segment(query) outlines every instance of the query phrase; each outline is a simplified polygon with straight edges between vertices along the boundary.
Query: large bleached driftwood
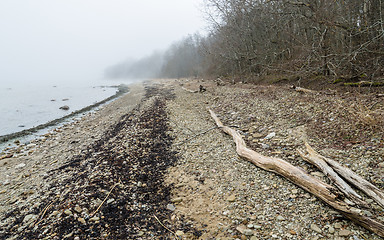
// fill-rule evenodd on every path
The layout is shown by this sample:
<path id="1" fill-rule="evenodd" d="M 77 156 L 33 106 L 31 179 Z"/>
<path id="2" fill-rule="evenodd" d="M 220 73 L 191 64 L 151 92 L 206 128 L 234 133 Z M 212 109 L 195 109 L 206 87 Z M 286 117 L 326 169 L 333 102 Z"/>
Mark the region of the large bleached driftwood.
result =
<path id="1" fill-rule="evenodd" d="M 316 152 L 307 142 L 306 145 L 306 149 L 308 153 L 301 156 L 307 160 L 307 161 L 312 162 L 320 161 L 321 162 L 327 163 L 339 174 L 347 181 L 352 184 L 373 199 L 380 205 L 384 208 L 384 194 L 382 191 L 372 184 L 358 175 L 348 168 L 343 166 L 337 162 L 331 159 L 325 157 Z"/>
<path id="2" fill-rule="evenodd" d="M 215 121 L 217 126 L 222 129 L 226 133 L 231 135 L 236 145 L 236 150 L 239 155 L 255 165 L 265 170 L 279 174 L 322 200 L 337 210 L 346 217 L 360 225 L 374 232 L 380 236 L 384 237 L 384 224 L 372 217 L 363 216 L 361 210 L 345 202 L 344 201 L 346 195 L 336 188 L 310 175 L 302 169 L 296 167 L 282 159 L 264 156 L 246 147 L 245 142 L 237 131 L 224 125 L 212 110 L 209 110 L 211 116 Z"/>
<path id="3" fill-rule="evenodd" d="M 353 198 L 355 202 L 357 202 L 362 205 L 365 203 L 361 200 L 363 198 L 358 194 L 330 167 L 324 159 L 323 157 L 316 153 L 312 147 L 307 143 L 305 143 L 307 152 L 306 153 L 302 151 L 298 150 L 298 151 L 300 155 L 303 159 L 319 168 L 325 175 L 331 179 L 340 191 L 342 191 L 345 195 Z"/>

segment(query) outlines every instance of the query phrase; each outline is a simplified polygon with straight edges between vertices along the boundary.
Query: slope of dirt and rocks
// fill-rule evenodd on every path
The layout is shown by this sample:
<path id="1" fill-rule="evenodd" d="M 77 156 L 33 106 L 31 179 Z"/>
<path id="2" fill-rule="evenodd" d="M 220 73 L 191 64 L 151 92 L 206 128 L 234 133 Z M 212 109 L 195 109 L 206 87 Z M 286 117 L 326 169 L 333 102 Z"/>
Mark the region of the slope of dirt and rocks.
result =
<path id="1" fill-rule="evenodd" d="M 130 86 L 130 92 L 97 112 L 87 115 L 80 121 L 61 128 L 29 144 L 5 151 L 0 156 L 0 239 L 247 239 L 381 239 L 375 235 L 345 219 L 338 213 L 308 193 L 279 176 L 260 169 L 237 156 L 232 139 L 218 130 L 207 109 L 213 109 L 225 125 L 234 127 L 242 134 L 250 148 L 267 156 L 279 157 L 306 170 L 316 177 L 328 182 L 323 174 L 300 158 L 296 150 L 303 147 L 306 140 L 323 155 L 334 159 L 347 166 L 380 188 L 384 190 L 384 138 L 383 133 L 384 99 L 376 97 L 377 92 L 361 94 L 352 88 L 348 91 L 318 91 L 311 93 L 296 92 L 287 85 L 273 85 L 227 84 L 219 87 L 214 81 L 195 80 L 160 80 L 147 83 L 144 88 L 141 84 Z M 375 211 L 365 211 L 366 215 L 375 215 L 384 221 L 384 211 L 369 198 L 366 200 Z M 200 89 L 200 84 L 206 88 L 204 92 L 190 92 Z"/>
<path id="2" fill-rule="evenodd" d="M 176 209 L 189 218 L 195 219 L 203 230 L 203 239 L 381 239 L 377 236 L 345 219 L 338 213 L 313 196 L 279 176 L 260 169 L 238 157 L 233 140 L 219 129 L 215 129 L 215 123 L 210 117 L 207 108 L 214 110 L 225 125 L 234 127 L 242 134 L 248 146 L 254 150 L 268 156 L 278 157 L 306 170 L 316 177 L 328 182 L 323 174 L 300 158 L 296 148 L 304 148 L 304 140 L 308 142 L 323 155 L 334 159 L 349 167 L 382 189 L 384 188 L 383 167 L 384 144 L 383 131 L 384 100 L 373 94 L 359 94 L 355 88 L 349 92 L 344 90 L 340 93 L 333 91 L 320 91 L 312 93 L 302 93 L 292 90 L 289 85 L 269 85 L 229 84 L 221 86 L 209 81 L 195 80 L 179 82 L 184 87 L 175 89 L 176 98 L 168 104 L 171 123 L 175 137 L 174 149 L 179 152 L 180 158 L 178 165 L 170 169 L 167 181 L 178 183 L 173 190 L 174 197 L 181 199 Z M 384 221 L 384 211 L 370 199 L 366 199 L 376 211 L 363 213 L 369 216 L 374 214 Z M 208 90 L 202 93 L 192 93 L 186 90 L 198 90 L 201 84 Z"/>

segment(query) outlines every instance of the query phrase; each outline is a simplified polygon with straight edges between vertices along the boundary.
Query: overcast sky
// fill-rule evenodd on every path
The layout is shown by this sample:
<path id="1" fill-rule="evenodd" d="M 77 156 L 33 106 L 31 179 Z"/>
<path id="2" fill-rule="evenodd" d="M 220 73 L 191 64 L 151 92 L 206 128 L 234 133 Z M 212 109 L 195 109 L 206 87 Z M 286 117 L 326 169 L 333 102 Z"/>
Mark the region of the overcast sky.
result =
<path id="1" fill-rule="evenodd" d="M 180 40 L 184 36 L 198 32 L 204 32 L 205 25 L 203 15 L 200 11 L 203 0 L 0 0 L 0 83 L 12 82 L 27 82 L 88 81 L 102 77 L 105 68 L 128 58 L 138 58 L 150 54 L 155 50 L 163 50 L 174 41 Z"/>

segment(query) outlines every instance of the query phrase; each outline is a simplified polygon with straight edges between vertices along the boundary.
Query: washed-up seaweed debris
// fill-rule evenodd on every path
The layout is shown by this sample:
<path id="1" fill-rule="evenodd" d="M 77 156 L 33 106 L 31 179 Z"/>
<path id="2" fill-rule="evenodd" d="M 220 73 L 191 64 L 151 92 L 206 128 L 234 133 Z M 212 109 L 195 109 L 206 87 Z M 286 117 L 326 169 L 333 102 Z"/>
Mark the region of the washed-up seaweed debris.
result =
<path id="1" fill-rule="evenodd" d="M 142 102 L 131 112 L 121 117 L 120 121 L 105 132 L 104 137 L 94 143 L 60 167 L 50 172 L 46 179 L 53 181 L 49 192 L 41 193 L 41 202 L 36 204 L 25 214 L 21 214 L 21 209 L 16 209 L 8 214 L 7 218 L 12 220 L 5 231 L 0 234 L 1 239 L 13 236 L 18 239 L 166 239 L 177 237 L 173 234 L 178 230 L 197 237 L 201 234 L 181 218 L 176 221 L 171 221 L 172 212 L 167 206 L 170 202 L 170 187 L 163 184 L 163 176 L 168 168 L 176 163 L 176 152 L 169 150 L 174 138 L 167 134 L 170 130 L 165 107 L 166 100 L 172 97 L 172 92 L 168 90 L 163 90 L 158 87 L 146 87 L 146 95 Z"/>

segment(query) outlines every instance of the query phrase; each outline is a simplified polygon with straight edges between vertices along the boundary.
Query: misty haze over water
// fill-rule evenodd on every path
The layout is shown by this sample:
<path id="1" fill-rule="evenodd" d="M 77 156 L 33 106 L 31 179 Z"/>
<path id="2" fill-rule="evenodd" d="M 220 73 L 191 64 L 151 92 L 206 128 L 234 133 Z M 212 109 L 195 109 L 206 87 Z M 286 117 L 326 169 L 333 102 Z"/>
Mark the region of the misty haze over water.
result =
<path id="1" fill-rule="evenodd" d="M 81 83 L 82 84 L 67 84 L 63 83 L 54 85 L 44 84 L 13 84 L 8 84 L 0 87 L 0 136 L 28 129 L 61 117 L 107 98 L 115 94 L 116 88 L 107 87 L 101 85 Z M 59 108 L 63 106 L 68 106 L 70 110 L 63 110 Z M 104 82 L 111 86 L 111 82 Z"/>
<path id="2" fill-rule="evenodd" d="M 151 54 L 156 51 L 161 51 L 167 48 L 172 42 L 201 29 L 204 21 L 201 17 L 199 6 L 203 0 L 169 0 L 159 1 L 151 0 L 135 1 L 117 0 L 113 1 L 103 0 L 59 0 L 55 1 L 47 0 L 2 0 L 0 4 L 0 29 L 1 33 L 0 50 L 0 135 L 8 134 L 16 131 L 20 131 L 52 120 L 111 96 L 116 92 L 116 88 L 101 88 L 100 86 L 118 85 L 122 83 L 131 83 L 125 79 L 119 81 L 95 80 L 103 78 L 105 69 L 125 59 L 138 59 Z M 71 108 L 67 111 L 58 109 L 65 104 Z"/>

